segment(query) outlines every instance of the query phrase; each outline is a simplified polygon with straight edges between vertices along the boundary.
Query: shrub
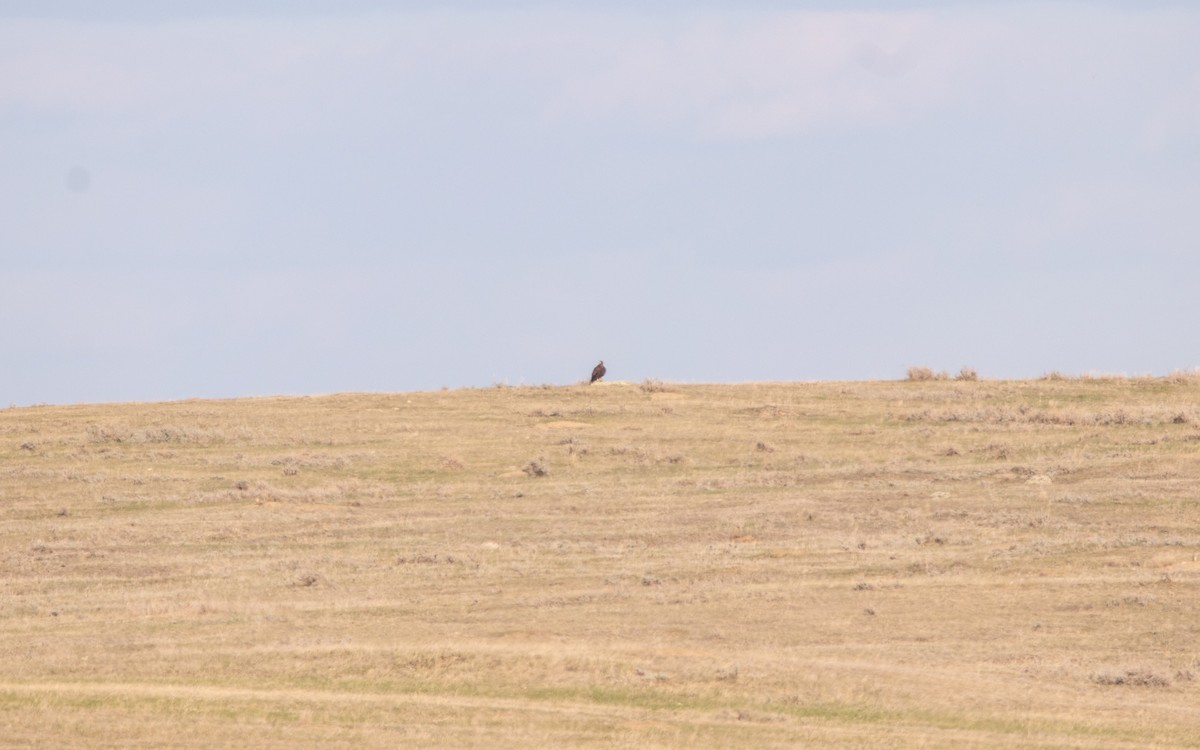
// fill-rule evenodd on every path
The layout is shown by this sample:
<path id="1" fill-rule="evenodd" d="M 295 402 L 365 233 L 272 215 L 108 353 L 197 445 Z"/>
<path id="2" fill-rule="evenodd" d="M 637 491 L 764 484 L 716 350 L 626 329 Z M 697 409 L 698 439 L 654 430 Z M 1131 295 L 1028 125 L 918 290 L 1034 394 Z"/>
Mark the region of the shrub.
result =
<path id="1" fill-rule="evenodd" d="M 950 380 L 950 375 L 947 371 L 936 372 L 930 368 L 922 366 L 909 367 L 907 373 L 908 380 L 915 381 Z"/>
<path id="2" fill-rule="evenodd" d="M 964 366 L 955 377 L 956 380 L 965 381 L 978 381 L 978 372 L 973 368 Z"/>

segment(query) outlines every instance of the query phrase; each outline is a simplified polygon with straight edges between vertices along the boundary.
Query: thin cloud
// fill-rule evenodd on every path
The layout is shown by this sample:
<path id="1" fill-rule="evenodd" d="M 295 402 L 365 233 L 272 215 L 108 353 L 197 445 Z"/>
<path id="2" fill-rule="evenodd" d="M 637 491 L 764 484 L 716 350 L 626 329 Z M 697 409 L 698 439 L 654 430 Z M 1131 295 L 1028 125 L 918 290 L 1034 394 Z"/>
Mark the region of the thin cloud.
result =
<path id="1" fill-rule="evenodd" d="M 1200 143 L 1200 68 L 1193 75 L 1191 80 L 1165 96 L 1159 105 L 1148 114 L 1142 128 L 1140 144 L 1147 152 L 1160 153 L 1178 143 Z"/>
<path id="2" fill-rule="evenodd" d="M 939 19 L 927 13 L 840 14 L 782 12 L 691 16 L 667 25 L 620 23 L 601 30 L 606 44 L 593 44 L 579 73 L 564 80 L 566 108 L 579 116 L 615 120 L 635 120 L 647 125 L 685 129 L 702 136 L 717 138 L 755 138 L 792 135 L 816 128 L 886 123 L 935 105 L 960 83 L 971 46 L 970 36 L 987 33 L 977 22 Z"/>

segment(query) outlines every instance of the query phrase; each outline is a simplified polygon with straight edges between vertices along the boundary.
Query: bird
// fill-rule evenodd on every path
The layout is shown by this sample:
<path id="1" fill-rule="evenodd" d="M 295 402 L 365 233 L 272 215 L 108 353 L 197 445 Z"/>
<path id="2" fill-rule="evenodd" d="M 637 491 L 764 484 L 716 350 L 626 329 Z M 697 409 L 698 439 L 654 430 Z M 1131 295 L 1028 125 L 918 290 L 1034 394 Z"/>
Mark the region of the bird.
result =
<path id="1" fill-rule="evenodd" d="M 589 384 L 601 379 L 606 373 L 606 368 L 602 359 L 595 367 L 592 372 Z"/>

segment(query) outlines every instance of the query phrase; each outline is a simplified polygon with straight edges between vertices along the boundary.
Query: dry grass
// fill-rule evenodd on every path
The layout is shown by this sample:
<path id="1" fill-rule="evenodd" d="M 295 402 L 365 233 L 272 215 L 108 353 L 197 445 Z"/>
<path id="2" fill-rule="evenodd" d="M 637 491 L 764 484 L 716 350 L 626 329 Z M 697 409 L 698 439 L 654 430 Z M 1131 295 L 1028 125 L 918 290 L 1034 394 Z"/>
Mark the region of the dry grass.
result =
<path id="1" fill-rule="evenodd" d="M 15 747 L 721 747 L 1200 747 L 1200 612 L 1196 493 L 1200 472 L 1200 377 L 1176 374 L 1167 378 L 1050 378 L 1027 382 L 927 379 L 888 383 L 851 383 L 501 388 L 402 394 L 9 409 L 0 411 L 0 649 L 0 745 Z"/>

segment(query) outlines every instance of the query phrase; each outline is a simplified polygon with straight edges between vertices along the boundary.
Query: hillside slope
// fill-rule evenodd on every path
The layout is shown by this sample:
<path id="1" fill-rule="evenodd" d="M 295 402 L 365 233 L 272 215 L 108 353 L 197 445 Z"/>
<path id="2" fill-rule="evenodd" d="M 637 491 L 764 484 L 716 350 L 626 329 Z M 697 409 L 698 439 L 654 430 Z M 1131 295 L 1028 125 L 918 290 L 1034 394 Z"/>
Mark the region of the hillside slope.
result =
<path id="1" fill-rule="evenodd" d="M 1200 379 L 1084 380 L 533 387 L 0 410 L 0 653 L 0 746 L 113 747 L 746 747 L 1200 747 L 1200 515 L 1199 511 Z"/>

